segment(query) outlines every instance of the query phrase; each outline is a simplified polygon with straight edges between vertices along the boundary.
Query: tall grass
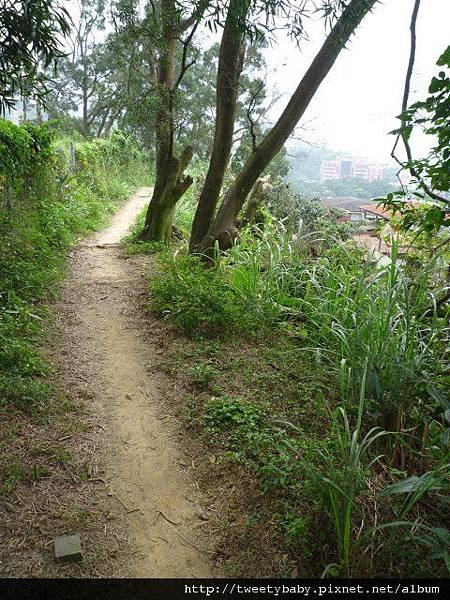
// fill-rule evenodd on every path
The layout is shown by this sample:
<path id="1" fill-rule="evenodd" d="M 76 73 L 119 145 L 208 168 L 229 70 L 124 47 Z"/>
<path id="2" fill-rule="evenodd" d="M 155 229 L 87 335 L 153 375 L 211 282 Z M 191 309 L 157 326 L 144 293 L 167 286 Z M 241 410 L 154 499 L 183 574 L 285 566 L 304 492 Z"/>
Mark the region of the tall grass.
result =
<path id="1" fill-rule="evenodd" d="M 312 258 L 304 252 L 304 247 L 282 237 L 275 238 L 273 230 L 262 234 L 248 243 L 245 238 L 220 260 L 220 269 L 223 277 L 241 300 L 251 307 L 256 319 L 273 324 L 285 321 L 294 327 L 300 323 L 300 332 L 305 341 L 299 351 L 327 365 L 332 379 L 339 385 L 341 401 L 350 412 L 358 401 L 363 371 L 367 369 L 365 394 L 368 400 L 368 409 L 378 424 L 387 429 L 401 429 L 405 414 L 417 408 L 418 398 L 424 395 L 426 386 L 439 372 L 444 361 L 446 322 L 433 308 L 433 304 L 437 267 L 436 260 L 426 263 L 420 273 L 412 277 L 399 259 L 397 243 L 393 242 L 389 265 L 380 267 L 351 243 L 338 242 L 318 258 Z"/>
<path id="2" fill-rule="evenodd" d="M 346 410 L 341 406 L 332 412 L 332 425 L 328 444 L 313 444 L 311 451 L 300 457 L 301 468 L 308 483 L 308 493 L 315 502 L 319 501 L 333 528 L 335 536 L 335 542 L 339 563 L 334 563 L 327 566 L 323 574 L 333 570 L 341 574 L 348 574 L 351 558 L 357 548 L 358 540 L 355 531 L 355 516 L 361 494 L 367 486 L 367 478 L 370 467 L 382 457 L 371 454 L 371 446 L 382 436 L 387 435 L 381 428 L 375 427 L 362 434 L 365 399 L 365 389 L 367 370 L 367 364 L 361 382 L 356 425 L 352 428 Z M 297 427 L 290 425 L 300 433 L 302 432 Z"/>
<path id="3" fill-rule="evenodd" d="M 275 230 L 274 226 L 270 231 L 260 232 L 256 238 L 247 234 L 231 250 L 218 260 L 218 268 L 239 299 L 254 311 L 254 318 L 261 323 L 272 325 L 278 321 L 289 317 L 293 309 L 299 305 L 299 301 L 294 294 L 297 283 L 296 255 L 295 250 L 287 238 L 283 237 L 276 241 L 271 236 Z"/>
<path id="4" fill-rule="evenodd" d="M 296 430 L 306 451 L 300 458 L 294 441 L 287 460 L 299 464 L 306 483 L 300 494 L 324 514 L 332 528 L 338 562 L 329 568 L 344 574 L 351 573 L 357 549 L 370 546 L 372 559 L 362 569 L 372 569 L 376 534 L 390 527 L 392 535 L 384 546 L 387 563 L 406 540 L 402 532 L 384 521 L 384 529 L 375 526 L 379 516 L 371 513 L 376 502 L 374 489 L 399 478 L 407 488 L 407 476 L 436 468 L 439 463 L 448 476 L 448 434 L 445 421 L 448 404 L 441 391 L 444 387 L 449 311 L 442 306 L 437 311 L 437 300 L 445 291 L 445 256 L 426 257 L 411 266 L 407 259 L 398 257 L 398 245 L 393 241 L 389 260 L 382 265 L 350 241 L 311 232 L 301 238 L 289 237 L 280 222 L 270 221 L 261 229 L 253 228 L 243 231 L 238 243 L 225 254 L 218 254 L 214 266 L 206 268 L 199 259 L 178 255 L 169 260 L 161 274 L 151 282 L 154 307 L 191 334 L 203 333 L 207 327 L 210 335 L 261 337 L 270 343 L 274 336 L 289 336 L 289 351 L 297 354 L 299 362 L 311 366 L 311 373 L 327 370 L 332 430 L 305 438 L 304 428 Z M 438 553 L 436 538 L 441 546 L 449 535 L 434 514 L 428 514 L 419 504 L 431 490 L 428 477 L 397 511 L 395 496 L 383 508 L 383 518 L 402 517 L 414 507 L 424 520 L 423 528 L 436 540 L 421 541 Z M 277 441 L 269 439 L 267 453 L 277 453 Z M 384 463 L 376 474 L 374 463 L 377 459 Z M 366 495 L 370 497 L 370 508 L 364 505 Z M 249 444 L 242 435 L 241 445 Z M 258 459 L 252 459 L 258 472 Z"/>
<path id="5" fill-rule="evenodd" d="M 424 415 L 430 400 L 428 390 L 430 383 L 441 381 L 445 362 L 447 319 L 435 309 L 442 269 L 439 257 L 425 261 L 421 268 L 412 273 L 407 264 L 398 258 L 398 244 L 393 240 L 388 265 L 381 266 L 351 241 L 344 242 L 309 232 L 308 240 L 289 238 L 280 222 L 267 222 L 263 230 L 244 230 L 238 243 L 225 254 L 217 257 L 216 265 L 205 274 L 200 262 L 179 257 L 172 260 L 160 280 L 152 281 L 157 307 L 194 330 L 202 322 L 216 323 L 216 333 L 222 328 L 252 335 L 265 333 L 280 327 L 298 340 L 298 354 L 327 366 L 331 385 L 339 388 L 340 402 L 352 416 L 356 413 L 363 373 L 365 369 L 366 420 L 385 429 L 402 432 L 413 426 L 418 436 L 425 431 Z M 398 461 L 394 444 L 391 459 Z"/>
<path id="6" fill-rule="evenodd" d="M 398 408 L 408 412 L 412 407 L 418 388 L 424 387 L 432 369 L 439 364 L 443 354 L 438 342 L 446 323 L 428 310 L 431 303 L 429 286 L 434 265 L 428 265 L 420 277 L 413 281 L 405 274 L 397 258 L 396 245 L 392 247 L 391 262 L 386 268 L 378 269 L 367 259 L 360 266 L 353 256 L 342 256 L 343 248 L 338 251 L 341 256 L 328 258 L 304 269 L 302 276 L 305 282 L 301 310 L 307 319 L 313 351 L 324 359 L 339 377 L 342 400 L 349 405 L 357 395 L 364 367 L 367 363 L 367 395 L 372 404 L 371 410 L 382 417 L 382 426 L 391 428 L 400 417 Z"/>

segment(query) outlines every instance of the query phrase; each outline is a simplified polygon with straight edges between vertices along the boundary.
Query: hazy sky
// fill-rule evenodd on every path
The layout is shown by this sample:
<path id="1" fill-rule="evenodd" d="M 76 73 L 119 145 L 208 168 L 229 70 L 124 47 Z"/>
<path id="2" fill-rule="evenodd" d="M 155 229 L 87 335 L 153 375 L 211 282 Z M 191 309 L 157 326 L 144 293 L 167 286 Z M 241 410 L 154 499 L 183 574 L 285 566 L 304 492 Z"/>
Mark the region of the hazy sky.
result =
<path id="1" fill-rule="evenodd" d="M 303 120 L 307 126 L 307 131 L 298 131 L 298 136 L 317 143 L 321 142 L 333 149 L 346 151 L 384 162 L 388 161 L 394 138 L 386 134 L 397 126 L 398 122 L 395 118 L 400 112 L 406 68 L 409 56 L 409 25 L 414 0 L 384 0 L 375 6 L 374 12 L 368 15 L 349 45 L 341 54 L 307 110 Z M 416 59 L 410 99 L 425 97 L 430 77 L 439 69 L 434 64 L 450 42 L 450 0 L 422 0 L 418 17 Z M 287 38 L 279 36 L 279 43 L 267 52 L 269 82 L 286 94 L 269 115 L 274 118 L 278 115 L 322 41 L 324 34 L 323 22 L 309 23 L 310 41 L 302 44 L 300 50 Z M 426 150 L 426 135 L 414 139 L 414 148 L 417 154 Z"/>

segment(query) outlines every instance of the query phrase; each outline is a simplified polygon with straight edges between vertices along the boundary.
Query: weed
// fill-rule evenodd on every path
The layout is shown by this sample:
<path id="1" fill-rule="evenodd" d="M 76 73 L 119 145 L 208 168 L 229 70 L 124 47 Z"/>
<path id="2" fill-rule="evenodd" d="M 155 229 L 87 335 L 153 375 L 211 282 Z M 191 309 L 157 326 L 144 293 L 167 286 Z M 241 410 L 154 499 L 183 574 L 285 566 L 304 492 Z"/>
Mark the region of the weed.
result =
<path id="1" fill-rule="evenodd" d="M 43 447 L 37 446 L 30 449 L 30 456 L 44 456 L 48 457 L 48 459 L 60 464 L 64 464 L 69 462 L 73 459 L 71 452 L 64 449 L 64 448 L 57 446 L 47 446 Z"/>
<path id="2" fill-rule="evenodd" d="M 189 376 L 192 382 L 201 387 L 207 387 L 215 377 L 217 377 L 220 373 L 215 367 L 214 365 L 209 362 L 204 362 L 190 367 L 187 369 L 187 373 Z"/>
<path id="3" fill-rule="evenodd" d="M 239 319 L 239 307 L 235 306 L 232 300 L 233 293 L 216 271 L 206 271 L 199 257 L 181 256 L 176 259 L 166 259 L 164 272 L 160 276 L 154 277 L 150 280 L 151 302 L 153 309 L 172 319 L 185 333 L 217 333 L 221 331 L 227 331 L 236 324 Z"/>
<path id="4" fill-rule="evenodd" d="M 293 546 L 300 551 L 304 558 L 309 558 L 312 554 L 311 523 L 311 519 L 308 515 L 300 516 L 293 511 L 289 511 L 280 522 L 285 531 L 285 537 L 287 545 L 292 547 Z"/>
<path id="5" fill-rule="evenodd" d="M 9 464 L 3 464 L 0 468 L 0 495 L 8 495 L 12 490 L 17 482 L 26 479 L 27 475 L 25 469 L 16 462 L 17 461 L 12 460 Z"/>

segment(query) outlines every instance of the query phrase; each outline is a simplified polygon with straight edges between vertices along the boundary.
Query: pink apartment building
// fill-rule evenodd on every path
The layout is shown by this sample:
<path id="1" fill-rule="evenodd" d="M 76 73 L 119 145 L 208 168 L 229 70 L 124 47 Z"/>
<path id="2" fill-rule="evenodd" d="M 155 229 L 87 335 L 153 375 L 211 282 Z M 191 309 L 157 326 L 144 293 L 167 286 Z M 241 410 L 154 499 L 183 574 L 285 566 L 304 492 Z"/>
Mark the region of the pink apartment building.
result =
<path id="1" fill-rule="evenodd" d="M 363 158 L 353 158 L 347 157 L 334 160 L 321 161 L 320 180 L 324 181 L 328 179 L 340 179 L 350 177 L 361 178 L 369 182 L 378 181 L 383 177 L 384 170 L 382 165 L 370 162 Z"/>

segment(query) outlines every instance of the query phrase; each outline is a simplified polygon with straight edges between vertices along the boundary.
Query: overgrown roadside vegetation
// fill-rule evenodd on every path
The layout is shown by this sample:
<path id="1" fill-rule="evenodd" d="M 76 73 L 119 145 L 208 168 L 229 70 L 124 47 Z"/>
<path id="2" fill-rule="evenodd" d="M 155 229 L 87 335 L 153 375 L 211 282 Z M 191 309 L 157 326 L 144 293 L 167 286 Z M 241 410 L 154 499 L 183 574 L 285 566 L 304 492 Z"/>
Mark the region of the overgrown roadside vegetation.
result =
<path id="1" fill-rule="evenodd" d="M 448 310 L 436 308 L 445 289 L 446 253 L 398 258 L 398 245 L 394 242 L 389 264 L 383 266 L 356 246 L 345 227 L 329 218 L 317 203 L 299 199 L 297 207 L 303 217 L 302 228 L 295 233 L 266 212 L 262 224 L 243 230 L 239 243 L 206 269 L 200 257 L 187 256 L 184 243 L 164 250 L 129 240 L 129 251 L 157 252 L 161 273 L 149 277 L 151 311 L 173 324 L 179 332 L 160 366 L 185 384 L 184 413 L 190 429 L 214 455 L 211 478 L 227 465 L 235 491 L 223 531 L 230 575 L 367 576 L 444 575 L 449 566 L 450 535 L 444 524 L 448 501 L 449 433 L 446 358 Z M 181 229 L 190 220 L 188 200 L 183 214 L 177 214 Z"/>
<path id="2" fill-rule="evenodd" d="M 85 141 L 80 137 L 61 137 L 52 125 L 38 126 L 26 123 L 22 127 L 0 119 L 0 179 L 5 205 L 0 207 L 0 367 L 0 411 L 2 418 L 0 445 L 0 496 L 7 515 L 3 523 L 9 526 L 10 543 L 17 543 L 23 533 L 14 530 L 14 505 L 21 506 L 16 496 L 23 497 L 37 485 L 47 486 L 50 482 L 54 490 L 67 479 L 67 469 L 73 471 L 70 480 L 81 485 L 86 479 L 87 449 L 75 443 L 75 456 L 72 436 L 88 430 L 82 405 L 60 392 L 52 371 L 41 350 L 41 346 L 51 331 L 51 316 L 45 303 L 55 298 L 64 269 L 67 251 L 74 242 L 105 224 L 109 216 L 134 188 L 149 178 L 146 158 L 127 137 L 118 132 L 108 138 Z M 45 528 L 45 522 L 50 521 L 51 534 L 58 530 L 92 528 L 92 518 L 84 507 L 83 493 L 78 489 L 79 498 L 60 512 L 57 504 L 47 506 L 46 491 L 40 490 L 41 503 L 25 502 L 25 511 L 36 511 L 35 527 Z M 91 550 L 81 568 L 91 569 L 97 550 Z M 36 550 L 48 539 L 38 535 L 35 541 Z M 25 568 L 35 574 L 40 572 L 39 567 L 30 563 Z M 31 555 L 42 561 L 42 551 Z"/>
<path id="3" fill-rule="evenodd" d="M 448 371 L 450 150 L 450 49 L 444 49 L 423 100 L 409 104 L 414 68 L 420 0 L 393 16 L 397 42 L 409 28 L 410 47 L 396 138 L 389 158 L 379 132 L 388 130 L 387 114 L 377 133 L 368 124 L 379 117 L 381 100 L 398 97 L 398 62 L 391 60 L 379 74 L 371 66 L 379 50 L 366 26 L 382 32 L 387 13 L 377 0 L 205 0 L 79 1 L 76 7 L 61 0 L 4 0 L 0 15 L 0 114 L 21 119 L 22 127 L 0 119 L 0 412 L 2 419 L 0 446 L 0 570 L 7 575 L 64 575 L 177 574 L 179 565 L 191 576 L 227 565 L 230 576 L 442 576 L 450 571 L 449 492 L 450 405 Z M 121 250 L 113 248 L 128 219 L 124 219 L 109 242 L 75 250 L 54 330 L 63 334 L 46 348 L 58 356 L 56 376 L 39 348 L 51 323 L 44 304 L 54 296 L 72 242 L 103 224 L 109 212 L 139 178 L 147 158 L 156 174 L 151 200 L 128 239 L 128 253 L 150 253 L 149 302 L 153 315 L 145 332 L 143 280 L 132 269 L 141 258 L 120 262 Z M 303 198 L 293 195 L 287 182 L 294 155 L 303 156 L 307 147 L 331 141 L 328 120 L 337 119 L 344 128 L 342 153 L 323 148 L 333 164 L 316 163 L 312 172 L 299 160 L 297 172 L 313 195 L 321 196 L 336 176 L 336 195 L 377 182 L 389 160 L 390 177 L 369 208 L 356 198 Z M 52 538 L 70 531 L 85 535 L 82 565 L 64 567 L 52 560 Z M 294 54 L 278 66 L 267 58 L 281 37 L 290 36 L 302 49 L 310 39 L 316 52 L 301 74 Z M 355 32 L 368 80 L 340 77 Z M 196 527 L 224 535 L 213 566 L 204 542 L 190 536 Z M 145 558 L 136 569 L 120 569 L 118 556 L 126 554 L 128 530 Z M 114 529 L 107 495 L 113 496 L 131 518 Z M 429 136 L 429 154 L 418 158 L 412 144 L 418 129 Z M 193 439 L 165 424 L 180 408 Z M 444 45 L 444 7 L 432 26 L 435 42 Z M 187 488 L 201 480 L 209 501 L 185 495 Z M 316 92 L 324 98 L 314 126 L 304 118 L 317 102 Z M 364 234 L 355 245 L 353 219 L 367 219 Z M 157 356 L 170 377 L 149 377 Z M 286 83 L 280 66 L 301 76 Z M 402 168 L 398 191 L 391 158 Z M 323 208 L 328 202 L 351 209 L 344 213 Z M 58 119 L 58 132 L 42 125 L 45 119 Z M 170 524 L 179 546 L 164 537 Z M 113 492 L 118 485 L 120 496 L 131 493 L 133 506 Z M 194 573 L 193 550 L 203 554 Z M 367 160 L 349 154 L 367 148 Z M 171 451 L 180 438 L 182 455 Z M 181 522 L 169 509 L 177 503 Z M 152 523 L 154 510 L 164 523 Z M 369 84 L 374 93 L 360 95 Z M 191 442 L 200 446 L 190 455 Z"/>

